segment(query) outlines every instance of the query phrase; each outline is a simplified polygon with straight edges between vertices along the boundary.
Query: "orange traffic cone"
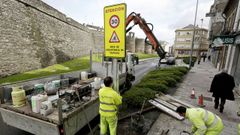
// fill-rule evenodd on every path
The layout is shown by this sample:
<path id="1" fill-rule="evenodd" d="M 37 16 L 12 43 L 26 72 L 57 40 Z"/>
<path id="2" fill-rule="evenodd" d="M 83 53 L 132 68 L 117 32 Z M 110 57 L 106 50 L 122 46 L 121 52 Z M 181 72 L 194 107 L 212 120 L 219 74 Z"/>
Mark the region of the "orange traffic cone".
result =
<path id="1" fill-rule="evenodd" d="M 195 92 L 194 87 L 191 92 L 191 98 L 193 99 L 197 98 L 195 96 Z"/>
<path id="2" fill-rule="evenodd" d="M 198 106 L 202 107 L 206 107 L 205 106 L 203 102 L 203 97 L 202 93 L 200 97 L 199 95 L 198 102 Z"/>

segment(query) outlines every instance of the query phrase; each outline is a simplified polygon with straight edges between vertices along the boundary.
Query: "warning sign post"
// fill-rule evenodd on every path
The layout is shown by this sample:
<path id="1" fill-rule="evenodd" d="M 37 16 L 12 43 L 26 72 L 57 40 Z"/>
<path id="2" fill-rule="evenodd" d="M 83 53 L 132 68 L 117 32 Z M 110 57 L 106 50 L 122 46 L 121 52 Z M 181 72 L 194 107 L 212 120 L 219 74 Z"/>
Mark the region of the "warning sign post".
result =
<path id="1" fill-rule="evenodd" d="M 104 40 L 105 46 L 104 44 L 105 52 L 105 57 L 108 57 L 113 58 L 113 76 L 114 90 L 118 91 L 119 93 L 119 77 L 118 72 L 119 64 L 117 60 L 119 58 L 124 58 L 125 56 L 125 39 L 126 31 L 125 33 L 126 28 L 125 24 L 126 14 L 126 4 L 117 4 L 119 5 L 114 5 L 105 7 L 104 10 Z"/>
<path id="2" fill-rule="evenodd" d="M 126 31 L 125 33 L 126 28 L 125 24 L 126 14 L 126 4 L 117 4 L 119 5 L 114 5 L 105 7 L 104 10 L 104 39 L 105 47 L 104 45 L 105 51 L 105 57 L 116 58 L 124 58 L 125 56 L 125 43 Z"/>

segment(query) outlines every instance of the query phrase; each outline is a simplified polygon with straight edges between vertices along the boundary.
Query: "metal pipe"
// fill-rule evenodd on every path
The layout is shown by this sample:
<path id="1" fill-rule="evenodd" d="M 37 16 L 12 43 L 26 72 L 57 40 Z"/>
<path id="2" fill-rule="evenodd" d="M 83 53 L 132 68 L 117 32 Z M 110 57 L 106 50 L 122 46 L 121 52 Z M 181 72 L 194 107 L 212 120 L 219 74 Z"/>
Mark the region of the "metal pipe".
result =
<path id="1" fill-rule="evenodd" d="M 92 73 L 92 50 L 90 50 L 90 73 Z"/>
<path id="2" fill-rule="evenodd" d="M 112 67 L 113 71 L 113 75 L 114 89 L 115 91 L 119 92 L 119 77 L 118 70 L 119 66 L 118 68 L 119 63 L 118 65 L 118 61 L 115 57 L 112 62 L 113 64 L 112 65 L 113 69 Z"/>
<path id="3" fill-rule="evenodd" d="M 195 32 L 196 22 L 198 7 L 198 0 L 197 0 L 196 7 L 195 15 L 194 24 L 193 35 L 192 39 L 192 43 L 191 48 L 190 55 L 189 68 L 193 67 L 192 66 L 192 57 L 194 44 L 195 38 Z"/>

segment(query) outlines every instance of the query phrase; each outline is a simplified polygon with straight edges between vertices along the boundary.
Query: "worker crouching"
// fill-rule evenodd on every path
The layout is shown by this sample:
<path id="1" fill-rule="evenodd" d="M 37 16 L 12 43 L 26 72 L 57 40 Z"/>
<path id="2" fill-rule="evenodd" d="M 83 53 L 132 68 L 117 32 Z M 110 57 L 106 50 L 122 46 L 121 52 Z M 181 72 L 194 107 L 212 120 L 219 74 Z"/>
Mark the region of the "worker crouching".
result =
<path id="1" fill-rule="evenodd" d="M 106 135 L 107 133 L 107 132 L 108 127 L 110 131 L 110 135 L 116 135 L 117 131 L 117 123 L 118 119 L 117 117 L 118 105 L 122 104 L 122 98 L 117 92 L 112 89 L 113 80 L 111 77 L 107 77 L 104 79 L 104 83 L 105 87 L 101 88 L 99 91 L 99 95 L 100 105 L 99 109 L 100 117 L 100 134 L 102 135 Z"/>
<path id="2" fill-rule="evenodd" d="M 205 110 L 201 108 L 186 108 L 182 106 L 178 107 L 177 110 L 176 110 L 178 114 L 186 118 L 190 121 L 191 121 L 193 125 L 192 126 L 192 133 L 195 135 L 219 135 L 222 131 L 224 127 L 224 126 L 221 119 L 216 115 L 209 111 Z"/>

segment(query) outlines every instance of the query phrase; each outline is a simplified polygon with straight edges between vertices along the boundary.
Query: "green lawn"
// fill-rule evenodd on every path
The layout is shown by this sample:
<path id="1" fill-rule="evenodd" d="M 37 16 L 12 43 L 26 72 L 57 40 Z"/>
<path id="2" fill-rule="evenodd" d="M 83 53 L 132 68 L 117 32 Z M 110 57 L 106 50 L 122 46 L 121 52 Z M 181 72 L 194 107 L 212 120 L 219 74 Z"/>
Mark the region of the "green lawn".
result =
<path id="1" fill-rule="evenodd" d="M 160 57 L 156 54 L 147 54 L 141 53 L 137 53 L 137 57 L 138 55 L 139 59 L 144 59 L 149 58 Z"/>
<path id="2" fill-rule="evenodd" d="M 34 70 L 23 73 L 18 74 L 10 76 L 5 78 L 1 78 L 0 80 L 0 84 L 9 83 L 26 80 L 36 78 L 42 77 L 59 74 L 75 71 L 81 70 L 88 69 L 90 65 L 90 60 L 89 62 L 90 57 L 89 56 L 85 56 L 83 57 L 74 59 L 63 63 L 57 64 L 41 69 Z M 137 53 L 137 54 L 139 57 L 139 59 L 144 59 L 146 58 L 159 57 L 155 54 L 147 54 Z M 92 59 L 93 59 L 94 62 L 101 62 L 102 58 L 102 54 L 94 54 Z"/>
<path id="3" fill-rule="evenodd" d="M 79 70 L 88 69 L 90 65 L 89 58 L 89 56 L 84 56 L 86 57 L 77 58 L 60 64 L 56 64 L 45 68 L 41 69 L 34 70 L 23 73 L 18 74 L 10 76 L 5 78 L 1 78 L 0 80 L 0 84 L 7 83 L 9 83 L 19 81 L 36 78 L 53 75 L 70 72 Z M 101 59 L 100 60 L 97 56 L 93 55 L 93 61 L 100 61 Z"/>

